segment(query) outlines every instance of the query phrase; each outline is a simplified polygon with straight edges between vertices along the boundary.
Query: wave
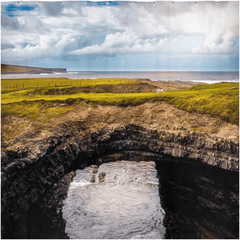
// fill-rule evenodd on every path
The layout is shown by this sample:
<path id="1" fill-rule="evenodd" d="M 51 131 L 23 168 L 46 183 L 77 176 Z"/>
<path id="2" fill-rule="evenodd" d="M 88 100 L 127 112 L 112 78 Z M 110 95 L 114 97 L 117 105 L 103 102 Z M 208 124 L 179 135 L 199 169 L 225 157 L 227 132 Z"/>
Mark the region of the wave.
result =
<path id="1" fill-rule="evenodd" d="M 203 83 L 212 84 L 224 82 L 230 82 L 228 83 L 232 82 L 236 82 L 236 83 L 240 81 L 238 79 L 234 79 L 232 80 L 187 80 L 189 81 Z"/>
<path id="2" fill-rule="evenodd" d="M 77 72 L 73 72 L 70 71 L 66 73 L 73 74 L 80 74 L 80 72 L 76 71 Z"/>
<path id="3" fill-rule="evenodd" d="M 63 76 L 70 79 L 87 79 L 110 78 L 122 78 L 137 79 L 135 78 L 144 79 L 150 79 L 153 81 L 186 81 L 204 83 L 211 84 L 223 82 L 239 82 L 239 72 L 225 72 L 223 75 L 222 72 L 203 72 L 205 73 L 199 72 L 163 72 L 100 72 L 88 71 L 90 72 L 84 71 L 70 71 L 68 72 L 58 72 L 48 73 L 30 74 L 32 73 L 26 74 L 5 74 L 1 75 L 2 79 L 17 78 L 22 78 L 26 77 L 31 78 L 35 78 L 44 76 L 55 77 L 61 77 Z"/>
<path id="4" fill-rule="evenodd" d="M 64 72 L 54 72 L 51 74 L 58 74 L 56 75 L 67 74 Z"/>
<path id="5" fill-rule="evenodd" d="M 85 181 L 83 180 L 79 182 L 73 182 L 75 181 L 71 182 L 70 187 L 71 188 L 75 188 L 82 187 L 92 184 L 88 181 Z"/>
<path id="6" fill-rule="evenodd" d="M 49 75 L 53 73 L 51 73 L 41 73 L 38 75 Z"/>

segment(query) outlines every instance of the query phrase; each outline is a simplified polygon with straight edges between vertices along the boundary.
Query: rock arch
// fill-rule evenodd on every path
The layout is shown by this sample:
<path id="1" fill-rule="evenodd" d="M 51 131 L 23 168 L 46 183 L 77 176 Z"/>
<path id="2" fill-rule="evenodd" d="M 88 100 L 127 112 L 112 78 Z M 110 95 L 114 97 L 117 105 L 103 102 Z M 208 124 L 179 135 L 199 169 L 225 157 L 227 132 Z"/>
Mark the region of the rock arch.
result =
<path id="1" fill-rule="evenodd" d="M 87 129 L 82 121 L 64 124 L 54 131 L 50 137 L 36 136 L 32 139 L 27 136 L 19 138 L 13 142 L 12 147 L 7 148 L 2 154 L 2 171 L 1 175 L 2 185 L 2 236 L 11 229 L 10 225 L 17 221 L 44 192 L 51 187 L 66 174 L 75 169 L 83 168 L 89 165 L 122 159 L 135 160 L 152 160 L 157 161 L 163 158 L 168 161 L 187 162 L 192 162 L 196 164 L 204 163 L 213 166 L 236 172 L 238 171 L 238 146 L 237 142 L 221 139 L 190 131 L 187 135 L 180 132 L 173 132 L 162 130 L 147 129 L 141 126 L 136 125 L 118 126 L 114 128 L 102 128 L 101 130 L 92 132 Z"/>

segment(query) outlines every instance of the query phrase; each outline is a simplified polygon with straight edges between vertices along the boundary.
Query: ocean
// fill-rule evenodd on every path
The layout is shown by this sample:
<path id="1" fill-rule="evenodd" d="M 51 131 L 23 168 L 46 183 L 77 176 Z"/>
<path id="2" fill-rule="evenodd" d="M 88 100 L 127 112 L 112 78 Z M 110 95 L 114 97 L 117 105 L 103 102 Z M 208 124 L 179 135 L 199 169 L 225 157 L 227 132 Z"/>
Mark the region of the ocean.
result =
<path id="1" fill-rule="evenodd" d="M 76 175 L 71 183 L 67 197 L 63 202 L 63 217 L 66 221 L 65 231 L 71 239 L 164 239 L 165 229 L 163 222 L 165 211 L 161 206 L 159 192 L 159 179 L 157 176 L 156 164 L 152 161 L 146 162 L 142 161 L 138 162 L 130 161 L 118 161 L 116 162 L 104 163 L 96 170 L 93 165 L 82 170 L 77 170 Z M 105 178 L 100 181 L 99 175 L 104 174 Z M 92 180 L 94 176 L 95 181 Z"/>
<path id="2" fill-rule="evenodd" d="M 120 71 L 69 71 L 65 73 L 55 73 L 47 74 L 49 73 L 33 74 L 11 74 L 1 75 L 1 79 L 20 78 L 54 78 L 59 77 L 73 79 L 86 79 L 109 78 L 127 78 L 134 79 L 138 78 L 149 79 L 153 81 L 189 81 L 206 83 L 210 84 L 220 82 L 239 82 L 239 71 L 224 71 L 204 72 L 168 71 L 126 71 L 128 72 Z"/>

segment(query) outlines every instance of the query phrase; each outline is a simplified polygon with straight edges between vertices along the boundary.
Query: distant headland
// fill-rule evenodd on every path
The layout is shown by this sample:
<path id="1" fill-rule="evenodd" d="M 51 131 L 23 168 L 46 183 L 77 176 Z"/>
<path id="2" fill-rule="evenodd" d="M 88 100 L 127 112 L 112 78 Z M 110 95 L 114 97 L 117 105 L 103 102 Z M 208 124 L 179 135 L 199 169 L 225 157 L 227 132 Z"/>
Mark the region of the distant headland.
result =
<path id="1" fill-rule="evenodd" d="M 64 68 L 49 68 L 33 67 L 25 66 L 15 65 L 1 64 L 1 74 L 16 74 L 27 73 L 36 74 L 45 73 L 62 72 L 66 72 L 66 69 Z"/>

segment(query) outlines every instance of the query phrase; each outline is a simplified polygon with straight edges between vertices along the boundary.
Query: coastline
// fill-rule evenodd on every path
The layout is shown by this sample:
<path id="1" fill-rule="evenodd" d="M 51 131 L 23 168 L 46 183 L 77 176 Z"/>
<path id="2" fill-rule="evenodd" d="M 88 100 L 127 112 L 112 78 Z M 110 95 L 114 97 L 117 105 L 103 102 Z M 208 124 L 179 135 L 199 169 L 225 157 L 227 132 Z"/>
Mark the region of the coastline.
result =
<path id="1" fill-rule="evenodd" d="M 43 121 L 43 114 L 38 120 L 30 121 L 26 116 L 6 115 L 2 116 L 2 139 L 6 139 L 2 144 L 2 178 L 2 232 L 5 238 L 39 236 L 39 225 L 44 227 L 43 238 L 68 238 L 64 232 L 65 221 L 62 217 L 62 201 L 66 197 L 68 188 L 75 170 L 84 168 L 93 164 L 99 165 L 106 162 L 120 160 L 143 161 L 154 161 L 159 162 L 161 172 L 162 166 L 168 170 L 162 174 L 160 194 L 166 213 L 164 224 L 166 226 L 168 238 L 237 238 L 238 221 L 236 221 L 236 210 L 226 212 L 225 208 L 221 209 L 221 204 L 231 204 L 235 210 L 238 206 L 237 198 L 238 192 L 236 181 L 239 171 L 239 125 L 231 123 L 212 115 L 195 111 L 189 112 L 164 101 L 148 101 L 134 106 L 130 102 L 123 106 L 111 104 L 107 105 L 82 100 L 75 102 L 69 97 L 65 102 L 53 101 L 42 102 L 39 109 L 43 112 L 48 109 L 71 108 L 71 110 L 58 116 L 50 115 L 49 121 Z M 178 178 L 185 182 L 194 182 L 194 186 L 200 186 L 202 190 L 197 199 L 198 208 L 212 213 L 207 222 L 201 217 L 199 221 L 192 217 L 190 212 L 189 218 L 181 215 L 182 208 L 177 208 L 175 202 L 185 201 L 195 188 L 191 190 L 186 186 L 180 186 L 178 181 L 173 184 L 167 177 L 175 175 L 176 171 L 171 169 L 179 169 L 176 164 L 180 165 L 182 169 L 186 167 L 194 170 L 204 181 L 199 185 L 199 181 L 195 179 L 196 175 L 192 175 L 191 179 L 186 179 L 187 176 L 178 171 Z M 218 191 L 228 191 L 229 197 L 225 200 L 221 195 L 216 197 L 216 207 L 211 203 L 216 186 L 205 187 L 204 172 L 209 172 L 207 178 L 214 176 L 223 175 L 234 183 L 234 187 L 230 190 L 224 186 Z M 111 95 L 116 96 L 117 87 L 122 91 L 133 90 L 137 100 L 141 90 L 154 90 L 158 87 L 154 81 L 141 83 L 140 79 L 132 84 L 103 85 L 102 90 L 111 86 Z M 56 97 L 68 94 L 69 89 L 79 92 L 82 88 L 71 87 L 46 87 L 46 93 Z M 164 88 L 176 96 L 182 92 L 187 92 L 190 86 L 166 81 Z M 28 96 L 35 98 L 37 94 L 42 94 L 41 89 L 34 88 L 25 91 L 32 93 Z M 87 87 L 95 91 L 84 94 L 99 96 L 100 86 Z M 218 220 L 224 216 L 230 216 L 226 223 L 222 223 L 220 231 L 218 227 Z M 9 134 L 17 125 L 17 131 L 13 138 L 8 140 Z M 236 86 L 229 90 L 229 85 L 226 90 L 231 93 L 236 90 Z M 23 102 L 15 103 L 18 111 Z M 198 89 L 204 86 L 191 83 Z M 172 191 L 166 191 L 170 185 Z M 178 194 L 171 195 L 177 189 Z M 187 228 L 196 229 L 188 232 Z M 43 209 L 47 210 L 42 215 Z M 184 188 L 184 194 L 180 194 Z M 169 204 L 174 200 L 173 205 Z"/>
<path id="2" fill-rule="evenodd" d="M 106 162 L 122 160 L 139 161 L 154 161 L 164 164 L 171 164 L 170 168 L 161 175 L 161 186 L 165 185 L 165 190 L 161 189 L 161 200 L 166 213 L 164 224 L 167 229 L 167 238 L 238 238 L 238 221 L 236 221 L 236 212 L 238 208 L 238 185 L 236 179 L 238 179 L 238 149 L 239 141 L 226 137 L 222 138 L 212 134 L 199 133 L 195 131 L 189 131 L 185 133 L 179 129 L 171 130 L 154 127 L 154 124 L 147 123 L 147 129 L 140 124 L 110 124 L 106 127 L 89 121 L 89 113 L 84 120 L 76 120 L 68 121 L 55 128 L 46 130 L 39 126 L 38 130 L 23 134 L 13 141 L 2 153 L 2 232 L 6 238 L 15 238 L 13 234 L 26 238 L 38 235 L 40 219 L 43 217 L 41 209 L 51 209 L 43 214 L 51 225 L 43 225 L 46 229 L 44 238 L 54 235 L 59 237 L 59 233 L 64 233 L 64 219 L 62 222 L 61 202 L 66 194 L 66 188 L 62 189 L 61 179 L 69 173 L 77 169 L 81 169 L 94 164 L 99 165 Z M 184 202 L 197 186 L 202 189 L 197 198 L 195 208 L 202 209 L 213 216 L 208 218 L 207 223 L 199 210 L 200 219 L 195 219 L 191 212 L 187 213 L 188 218 L 180 213 L 186 204 L 176 205 L 179 199 Z M 209 186 L 209 180 L 204 179 L 205 170 L 211 171 L 207 177 L 224 176 L 228 180 L 226 184 L 232 183 L 230 191 L 226 185 L 221 191 L 228 192 L 227 200 L 221 195 L 216 195 L 213 191 L 218 191 L 217 184 Z M 184 176 L 184 182 L 194 183 L 194 189 L 179 185 L 179 181 L 173 184 L 170 176 L 175 176 L 179 164 L 185 172 L 184 165 L 201 171 L 188 180 L 188 175 L 177 172 L 181 180 Z M 223 216 L 227 216 L 227 222 L 221 222 L 221 229 L 218 229 L 218 219 L 222 219 Z M 97 111 L 93 108 L 92 115 L 98 121 L 101 117 Z M 232 204 L 232 209 L 221 208 L 222 204 Z M 44 196 L 45 191 L 48 196 L 55 196 L 49 206 L 49 198 Z M 199 185 L 199 178 L 203 178 L 207 186 Z M 34 217 L 35 221 L 28 222 L 29 216 Z M 52 231 L 51 227 L 55 227 L 56 233 Z M 56 226 L 56 221 L 60 221 L 60 225 Z M 176 191 L 177 195 L 171 196 Z M 67 188 L 70 182 L 67 180 Z M 186 231 L 189 227 L 192 231 Z M 214 196 L 214 206 L 212 201 Z"/>
<path id="3" fill-rule="evenodd" d="M 2 31 L 1 56 L 1 238 L 6 239 L 204 239 L 239 239 L 239 102 L 239 5 L 237 1 L 198 2 L 164 1 L 128 2 L 122 1 L 61 1 L 52 2 L 45 1 L 30 2 L 23 1 L 1 3 L 1 27 Z"/>
<path id="4" fill-rule="evenodd" d="M 185 83 L 185 84 L 189 82 L 205 84 L 211 84 L 223 82 L 239 82 L 239 72 L 234 71 L 230 72 L 166 72 L 162 71 L 156 72 L 130 72 L 132 71 L 126 72 L 117 72 L 105 71 L 101 72 L 93 71 L 67 71 L 65 72 L 37 73 L 35 74 L 27 73 L 19 74 L 16 72 L 13 74 L 2 74 L 2 79 L 19 79 L 28 77 L 29 78 L 56 78 L 81 79 L 89 79 L 93 80 L 101 78 L 105 78 L 134 79 L 144 79 L 149 80 L 155 82 L 166 82 Z"/>
<path id="5" fill-rule="evenodd" d="M 1 64 L 1 75 L 7 75 L 28 74 L 35 74 L 50 73 L 57 72 L 59 73 L 66 72 L 66 69 L 60 68 L 47 68 L 35 67 L 25 66 L 17 65 Z"/>

